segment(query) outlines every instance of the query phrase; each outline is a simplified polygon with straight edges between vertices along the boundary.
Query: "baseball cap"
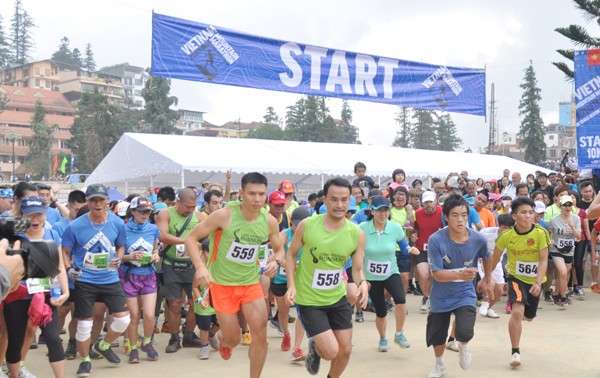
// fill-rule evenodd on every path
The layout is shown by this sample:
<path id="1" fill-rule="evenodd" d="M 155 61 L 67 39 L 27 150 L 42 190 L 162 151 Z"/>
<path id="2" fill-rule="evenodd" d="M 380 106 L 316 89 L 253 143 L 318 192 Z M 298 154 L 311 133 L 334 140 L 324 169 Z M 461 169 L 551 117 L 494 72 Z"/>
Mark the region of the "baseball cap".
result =
<path id="1" fill-rule="evenodd" d="M 156 202 L 152 207 L 153 212 L 156 213 L 160 212 L 160 210 L 165 209 L 168 207 L 166 203 L 162 202 Z"/>
<path id="2" fill-rule="evenodd" d="M 431 191 L 425 191 L 422 195 L 422 202 L 435 201 L 436 197 L 435 193 Z"/>
<path id="3" fill-rule="evenodd" d="M 109 197 L 107 188 L 104 185 L 100 184 L 92 184 L 87 187 L 86 192 L 86 200 L 93 198 L 98 197 L 106 199 Z"/>
<path id="4" fill-rule="evenodd" d="M 30 196 L 25 198 L 21 202 L 21 212 L 25 215 L 36 213 L 47 213 L 47 207 L 45 201 L 41 197 L 35 196 Z"/>
<path id="5" fill-rule="evenodd" d="M 305 208 L 303 207 L 299 207 L 295 209 L 294 209 L 291 215 L 291 219 L 292 225 L 296 226 L 304 219 L 309 217 L 310 215 L 309 211 Z"/>
<path id="6" fill-rule="evenodd" d="M 139 196 L 132 199 L 130 206 L 132 210 L 137 210 L 141 211 L 148 210 L 152 210 L 152 206 L 150 201 L 147 197 L 143 196 Z"/>
<path id="7" fill-rule="evenodd" d="M 348 210 L 349 211 L 356 211 L 358 210 L 356 204 L 356 200 L 354 196 L 350 196 L 350 204 Z"/>
<path id="8" fill-rule="evenodd" d="M 539 201 L 535 201 L 535 203 L 534 212 L 540 214 L 545 212 L 546 207 L 544 203 L 545 202 Z"/>
<path id="9" fill-rule="evenodd" d="M 7 198 L 11 199 L 14 197 L 14 193 L 12 189 L 6 188 L 4 189 L 0 189 L 0 198 Z"/>
<path id="10" fill-rule="evenodd" d="M 385 207 L 390 208 L 390 203 L 389 199 L 381 195 L 377 195 L 372 198 L 371 207 L 372 208 L 370 209 L 377 210 L 382 207 Z"/>
<path id="11" fill-rule="evenodd" d="M 280 191 L 274 191 L 270 194 L 269 198 L 269 202 L 270 202 L 277 205 L 286 203 L 286 198 L 284 193 Z"/>
<path id="12" fill-rule="evenodd" d="M 293 183 L 289 180 L 283 180 L 279 183 L 278 188 L 278 190 L 282 192 L 287 194 L 295 192 L 294 191 L 294 187 Z"/>
<path id="13" fill-rule="evenodd" d="M 447 185 L 452 188 L 458 188 L 458 178 L 457 176 L 453 176 L 449 178 L 447 182 Z"/>
<path id="14" fill-rule="evenodd" d="M 381 190 L 377 189 L 370 189 L 368 193 L 368 198 L 373 198 L 375 196 L 381 196 L 382 194 Z"/>
<path id="15" fill-rule="evenodd" d="M 565 204 L 566 203 L 573 203 L 573 200 L 571 196 L 569 195 L 564 195 L 560 197 L 560 204 L 561 206 Z"/>
<path id="16" fill-rule="evenodd" d="M 125 217 L 130 206 L 130 203 L 126 201 L 122 201 L 118 203 L 115 210 L 116 210 L 116 214 L 121 217 Z"/>
<path id="17" fill-rule="evenodd" d="M 421 180 L 419 179 L 415 179 L 412 183 L 412 187 L 414 188 L 418 185 L 422 185 L 423 184 Z"/>
<path id="18" fill-rule="evenodd" d="M 492 178 L 492 179 L 489 180 L 489 182 L 493 183 L 497 183 L 497 179 Z"/>
<path id="19" fill-rule="evenodd" d="M 445 201 L 448 197 L 448 195 L 446 194 L 441 195 L 438 199 L 438 203 L 440 206 L 444 206 L 443 205 Z"/>

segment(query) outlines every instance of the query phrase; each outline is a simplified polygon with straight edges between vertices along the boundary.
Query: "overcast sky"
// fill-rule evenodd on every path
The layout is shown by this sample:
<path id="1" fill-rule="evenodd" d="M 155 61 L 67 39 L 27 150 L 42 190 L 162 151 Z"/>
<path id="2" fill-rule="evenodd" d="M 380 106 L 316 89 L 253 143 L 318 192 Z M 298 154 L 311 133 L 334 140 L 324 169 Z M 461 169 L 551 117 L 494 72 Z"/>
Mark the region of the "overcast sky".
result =
<path id="1" fill-rule="evenodd" d="M 570 0 L 440 1 L 320 1 L 308 0 L 301 2 L 265 0 L 212 2 L 173 0 L 106 0 L 95 2 L 68 0 L 41 1 L 22 0 L 24 7 L 38 24 L 34 31 L 36 48 L 31 55 L 36 59 L 47 59 L 57 49 L 61 38 L 66 35 L 74 46 L 84 51 L 86 43 L 91 42 L 98 67 L 125 62 L 144 67 L 150 66 L 151 46 L 151 11 L 262 36 L 380 56 L 445 65 L 487 69 L 487 98 L 489 103 L 490 83 L 496 83 L 497 121 L 500 131 L 517 132 L 520 123 L 518 105 L 522 92 L 519 86 L 523 82 L 524 70 L 532 59 L 542 94 L 541 110 L 545 124 L 558 122 L 558 102 L 571 99 L 571 86 L 550 62 L 562 60 L 555 49 L 572 47 L 567 39 L 554 32 L 554 28 L 575 23 L 585 25 L 593 36 L 599 36 L 598 23 L 587 24 Z M 300 99 L 299 95 L 178 80 L 173 80 L 171 93 L 179 98 L 179 107 L 207 112 L 205 119 L 212 123 L 219 124 L 240 118 L 242 122 L 261 121 L 267 106 L 273 106 L 283 119 L 287 107 Z M 359 127 L 361 143 L 387 146 L 391 144 L 398 128 L 394 121 L 397 106 L 351 101 L 355 125 Z M 488 144 L 489 121 L 482 117 L 452 114 L 465 148 L 470 147 L 475 152 Z M 1 0 L 0 11 L 6 33 L 13 11 L 14 1 Z M 339 118 L 341 100 L 331 98 L 328 103 L 333 116 Z"/>

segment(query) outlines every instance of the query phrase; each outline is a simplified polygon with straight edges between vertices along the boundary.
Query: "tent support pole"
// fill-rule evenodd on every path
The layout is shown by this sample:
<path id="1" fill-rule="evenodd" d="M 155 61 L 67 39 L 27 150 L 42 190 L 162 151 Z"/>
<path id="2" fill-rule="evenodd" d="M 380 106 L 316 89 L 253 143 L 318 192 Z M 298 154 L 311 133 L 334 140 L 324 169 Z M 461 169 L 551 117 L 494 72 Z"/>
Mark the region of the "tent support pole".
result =
<path id="1" fill-rule="evenodd" d="M 324 186 L 324 176 L 325 175 L 321 174 L 321 188 L 325 187 Z"/>
<path id="2" fill-rule="evenodd" d="M 185 179 L 184 174 L 184 170 L 182 167 L 181 174 L 181 188 L 184 188 L 185 186 Z"/>
<path id="3" fill-rule="evenodd" d="M 153 177 L 151 174 L 150 179 L 150 186 L 153 190 L 154 186 Z M 151 195 L 151 193 L 148 194 Z"/>
<path id="4" fill-rule="evenodd" d="M 127 197 L 129 194 L 128 186 L 128 182 L 126 181 L 124 182 L 125 186 L 125 193 Z"/>

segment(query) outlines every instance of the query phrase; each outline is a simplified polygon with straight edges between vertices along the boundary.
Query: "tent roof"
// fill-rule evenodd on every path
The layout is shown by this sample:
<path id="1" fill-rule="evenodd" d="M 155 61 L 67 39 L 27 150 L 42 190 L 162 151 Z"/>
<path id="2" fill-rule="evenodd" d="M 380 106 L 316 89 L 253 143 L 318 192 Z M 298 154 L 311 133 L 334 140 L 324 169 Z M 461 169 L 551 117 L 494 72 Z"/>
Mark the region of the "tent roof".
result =
<path id="1" fill-rule="evenodd" d="M 125 184 L 139 186 L 181 185 L 182 175 L 185 185 L 198 185 L 204 181 L 225 182 L 225 171 L 232 169 L 232 183 L 239 183 L 243 174 L 254 171 L 263 172 L 269 179 L 270 187 L 287 177 L 300 187 L 320 188 L 323 181 L 335 176 L 352 177 L 354 164 L 359 160 L 367 165 L 367 174 L 383 182 L 388 181 L 393 170 L 397 168 L 404 169 L 408 178 L 444 177 L 450 172 L 468 171 L 470 177 L 487 179 L 500 177 L 504 168 L 520 172 L 524 176 L 537 170 L 551 171 L 504 156 L 362 145 L 208 137 L 125 133 L 85 182 L 90 183 L 102 183 L 113 186 Z"/>

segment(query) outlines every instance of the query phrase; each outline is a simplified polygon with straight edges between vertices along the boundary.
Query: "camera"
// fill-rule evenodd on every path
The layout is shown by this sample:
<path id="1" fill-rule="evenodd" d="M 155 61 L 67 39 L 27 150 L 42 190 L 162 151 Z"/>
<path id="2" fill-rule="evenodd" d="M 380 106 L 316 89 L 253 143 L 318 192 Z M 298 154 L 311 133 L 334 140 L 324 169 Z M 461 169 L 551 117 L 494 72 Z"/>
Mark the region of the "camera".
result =
<path id="1" fill-rule="evenodd" d="M 30 225 L 30 220 L 16 217 L 0 217 L 0 239 L 8 239 L 10 247 L 7 251 L 7 255 L 20 255 L 23 259 L 25 270 L 25 275 L 24 279 L 31 278 L 43 278 L 56 276 L 60 271 L 59 266 L 60 262 L 58 248 L 53 241 L 41 240 L 30 240 L 20 235 L 25 233 Z M 12 248 L 16 241 L 20 241 L 21 245 L 19 249 Z"/>

